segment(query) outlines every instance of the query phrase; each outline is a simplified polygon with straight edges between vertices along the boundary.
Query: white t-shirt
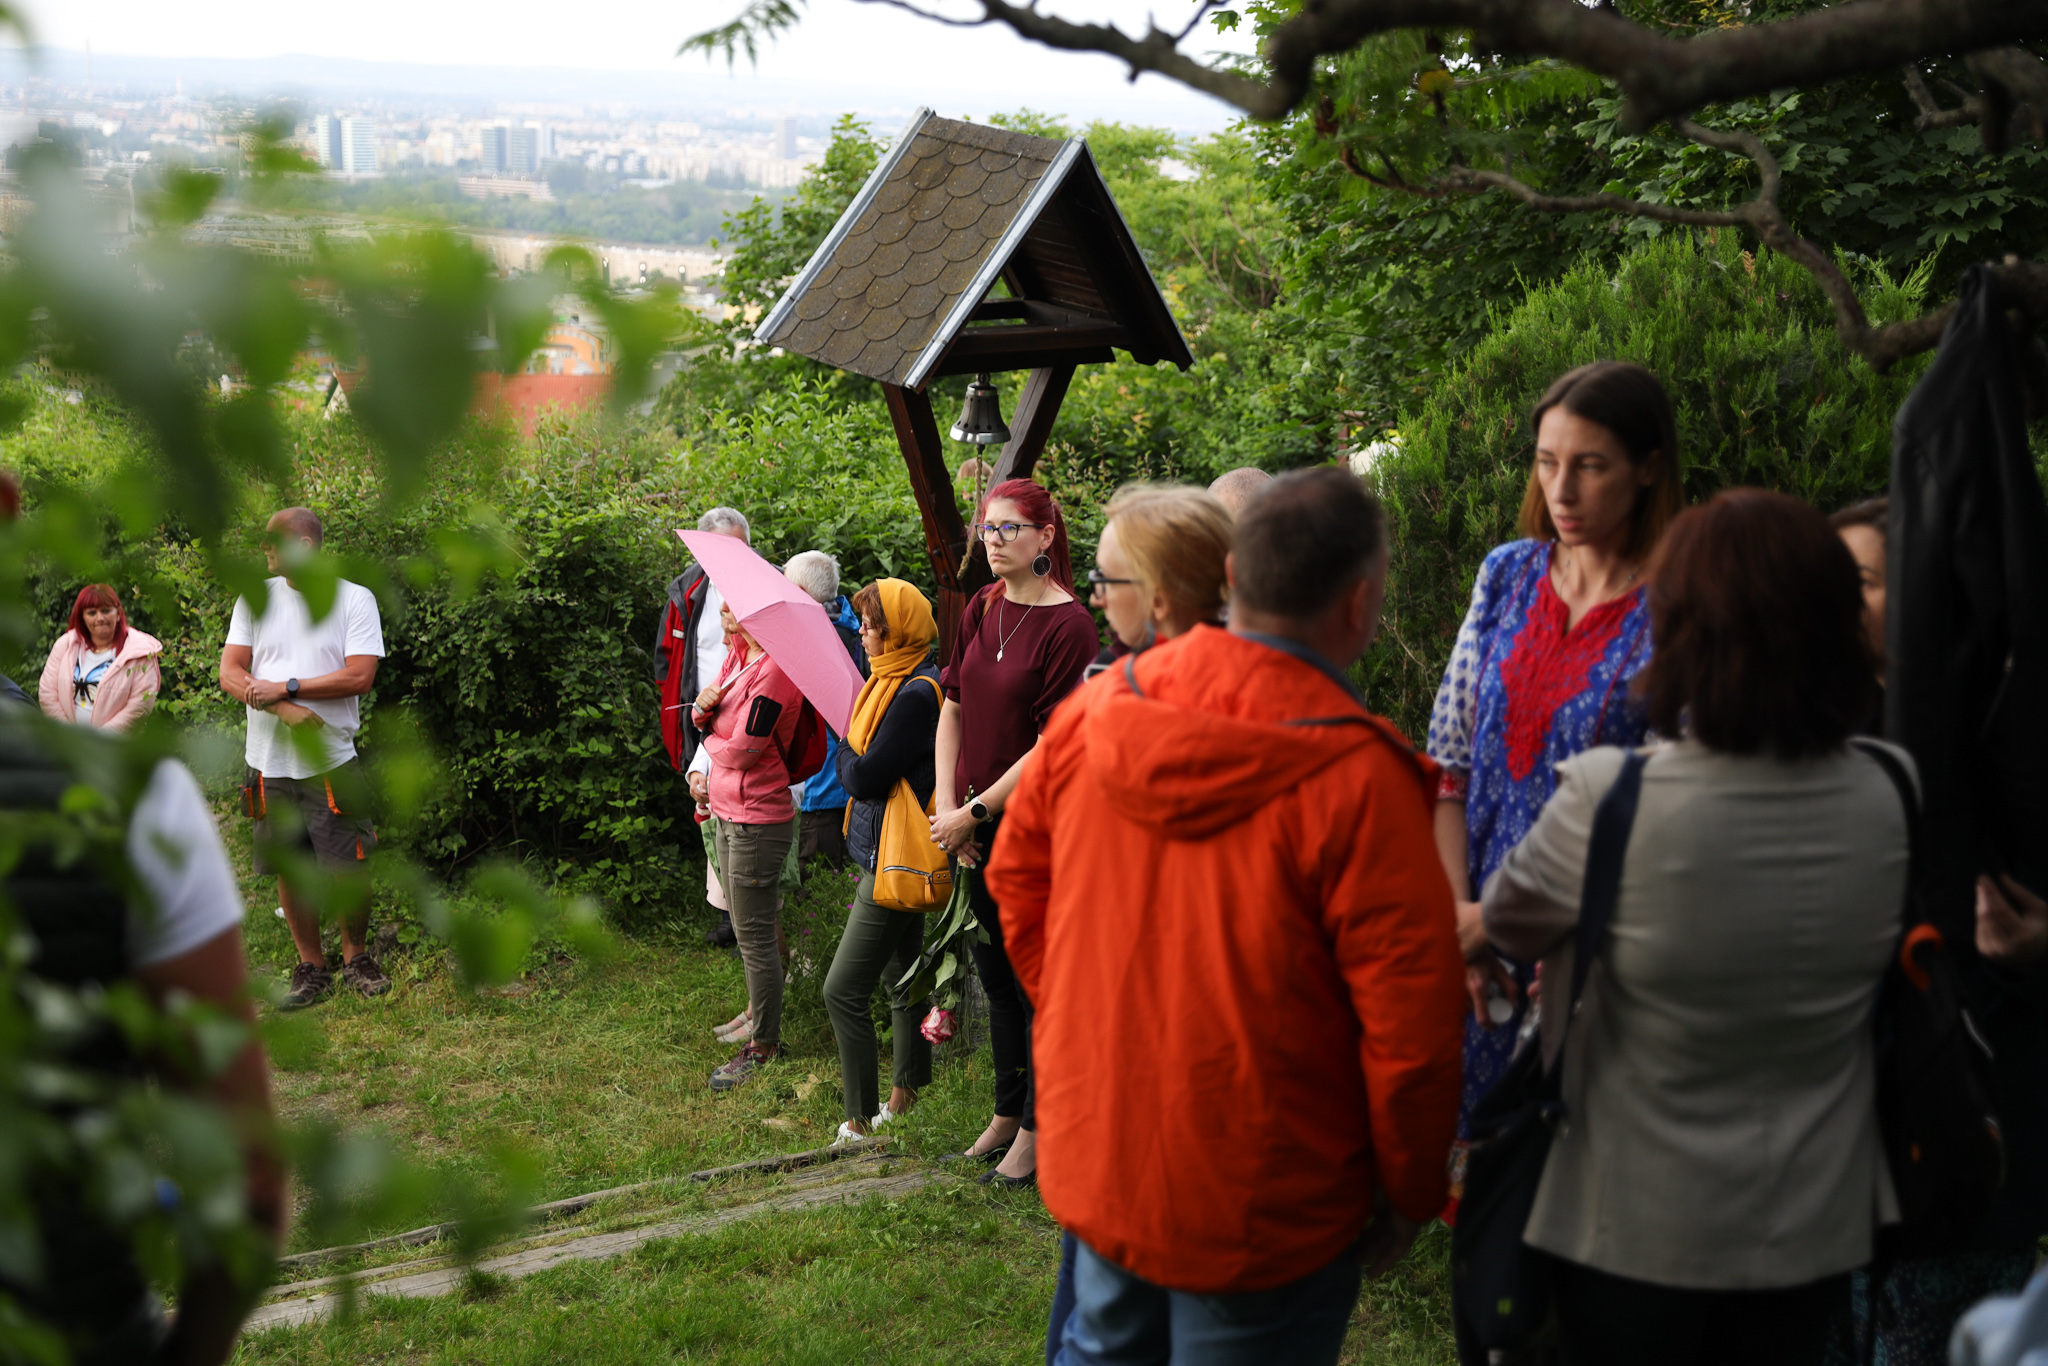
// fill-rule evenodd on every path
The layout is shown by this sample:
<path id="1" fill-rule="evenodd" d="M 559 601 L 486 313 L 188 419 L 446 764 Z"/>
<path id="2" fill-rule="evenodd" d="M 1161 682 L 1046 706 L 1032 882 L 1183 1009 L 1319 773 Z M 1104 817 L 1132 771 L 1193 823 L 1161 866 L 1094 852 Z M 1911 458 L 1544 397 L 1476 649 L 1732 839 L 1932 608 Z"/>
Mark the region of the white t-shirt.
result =
<path id="1" fill-rule="evenodd" d="M 104 650 L 83 650 L 74 668 L 75 722 L 81 725 L 91 725 L 99 686 L 116 655 L 116 651 L 111 648 Z M 78 695 L 76 685 L 79 681 L 86 684 L 83 696 Z"/>
<path id="2" fill-rule="evenodd" d="M 259 681 L 285 682 L 292 678 L 307 679 L 339 671 L 349 656 L 385 656 L 380 617 L 375 595 L 361 585 L 339 579 L 334 607 L 323 620 L 313 622 L 306 599 L 281 576 L 268 579 L 269 605 L 261 620 L 253 620 L 246 600 L 236 600 L 226 644 L 251 647 L 250 674 Z M 359 697 L 302 701 L 298 703 L 317 714 L 324 723 L 317 732 L 325 755 L 317 766 L 309 766 L 292 743 L 289 728 L 272 713 L 248 707 L 245 754 L 248 765 L 268 777 L 305 778 L 327 772 L 356 757 L 353 738 L 360 726 Z"/>
<path id="3" fill-rule="evenodd" d="M 721 620 L 722 596 L 706 575 L 703 606 L 695 628 L 693 644 L 697 669 L 698 691 L 714 683 L 723 667 L 728 648 Z M 700 745 L 687 771 L 709 773 L 711 762 L 708 750 Z M 693 705 L 695 700 L 694 696 L 680 700 L 685 707 Z"/>
<path id="4" fill-rule="evenodd" d="M 128 964 L 135 970 L 186 954 L 242 921 L 244 908 L 214 821 L 193 775 L 182 763 L 168 759 L 158 763 L 130 821 L 126 844 L 129 861 L 153 905 L 130 907 Z"/>

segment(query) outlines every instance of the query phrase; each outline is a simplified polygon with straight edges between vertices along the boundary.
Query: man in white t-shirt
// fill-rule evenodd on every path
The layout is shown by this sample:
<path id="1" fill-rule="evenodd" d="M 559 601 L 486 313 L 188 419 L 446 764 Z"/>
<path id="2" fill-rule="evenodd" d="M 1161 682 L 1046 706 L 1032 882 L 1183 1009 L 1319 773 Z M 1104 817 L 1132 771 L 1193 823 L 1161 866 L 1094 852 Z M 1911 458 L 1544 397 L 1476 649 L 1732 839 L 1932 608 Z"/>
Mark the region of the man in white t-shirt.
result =
<path id="1" fill-rule="evenodd" d="M 288 851 L 311 854 L 318 867 L 336 877 L 344 982 L 366 996 L 382 995 L 392 984 L 367 951 L 369 884 L 364 862 L 377 843 L 353 740 L 360 724 L 360 698 L 372 688 L 384 648 L 375 596 L 358 584 L 338 579 L 332 609 L 316 622 L 306 599 L 286 573 L 268 580 L 268 605 L 259 618 L 244 599 L 235 604 L 220 667 L 221 688 L 247 707 L 245 808 L 255 819 L 257 871 L 276 872 L 271 855 Z M 310 1005 L 332 990 L 317 909 L 302 905 L 281 876 L 278 894 L 300 959 L 283 1002 L 285 1009 Z M 274 575 L 308 559 L 322 544 L 322 523 L 308 508 L 288 508 L 271 517 L 264 540 L 265 556 Z"/>

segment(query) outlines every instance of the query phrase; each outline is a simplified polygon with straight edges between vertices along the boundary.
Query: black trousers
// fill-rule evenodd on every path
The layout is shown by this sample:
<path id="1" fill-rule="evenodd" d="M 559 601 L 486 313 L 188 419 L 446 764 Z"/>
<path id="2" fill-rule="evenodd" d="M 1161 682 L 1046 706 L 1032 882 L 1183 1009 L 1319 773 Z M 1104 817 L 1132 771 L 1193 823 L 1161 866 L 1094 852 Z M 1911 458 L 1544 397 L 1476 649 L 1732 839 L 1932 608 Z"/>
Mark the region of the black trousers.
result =
<path id="1" fill-rule="evenodd" d="M 1704 1290 L 1669 1287 L 1631 1279 L 1553 1257 L 1551 1266 L 1563 1366 L 1817 1366 L 1825 1349 L 1830 1325 L 1848 1296 L 1848 1272 L 1792 1287 L 1763 1290 Z"/>
<path id="2" fill-rule="evenodd" d="M 1030 1040 L 1032 1006 L 1020 987 L 1006 952 L 997 906 L 979 869 L 970 880 L 970 903 L 980 925 L 988 935 L 989 943 L 973 945 L 973 954 L 989 1008 L 991 1043 L 995 1075 L 995 1116 L 1020 1118 L 1022 1130 L 1035 1131 Z M 979 827 L 974 838 L 986 855 L 992 848 L 999 819 Z"/>

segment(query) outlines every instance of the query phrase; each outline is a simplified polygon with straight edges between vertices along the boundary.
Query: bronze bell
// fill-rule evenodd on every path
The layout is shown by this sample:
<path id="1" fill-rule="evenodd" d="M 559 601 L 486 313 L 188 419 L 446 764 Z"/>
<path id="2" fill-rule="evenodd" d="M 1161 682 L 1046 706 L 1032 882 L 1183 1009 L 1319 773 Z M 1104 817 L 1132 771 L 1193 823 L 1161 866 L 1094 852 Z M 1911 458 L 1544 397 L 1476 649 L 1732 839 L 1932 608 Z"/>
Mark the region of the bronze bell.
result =
<path id="1" fill-rule="evenodd" d="M 960 417 L 950 430 L 950 436 L 957 441 L 979 445 L 1000 445 L 1010 441 L 1011 433 L 1000 412 L 998 393 L 987 372 L 982 372 L 968 387 Z"/>

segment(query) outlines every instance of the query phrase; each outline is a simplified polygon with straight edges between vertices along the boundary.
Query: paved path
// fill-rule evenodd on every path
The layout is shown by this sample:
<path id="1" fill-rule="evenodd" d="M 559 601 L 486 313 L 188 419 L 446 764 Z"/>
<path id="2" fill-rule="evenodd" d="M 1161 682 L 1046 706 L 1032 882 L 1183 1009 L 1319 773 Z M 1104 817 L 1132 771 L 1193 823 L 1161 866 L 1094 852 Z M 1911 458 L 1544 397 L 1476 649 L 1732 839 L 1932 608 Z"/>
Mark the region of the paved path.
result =
<path id="1" fill-rule="evenodd" d="M 534 1245 L 476 1263 L 475 1271 L 516 1280 L 569 1262 L 611 1259 L 657 1240 L 707 1232 L 762 1215 L 898 1196 L 926 1185 L 936 1177 L 932 1171 L 917 1171 L 892 1175 L 847 1175 L 844 1167 L 808 1173 L 761 1200 L 632 1228 Z M 343 1302 L 344 1294 L 331 1288 L 351 1281 L 357 1293 L 414 1298 L 441 1297 L 461 1287 L 468 1273 L 451 1257 L 443 1256 L 278 1287 L 272 1291 L 273 1301 L 254 1310 L 243 1327 L 246 1334 L 274 1327 L 315 1322 L 331 1316 Z"/>

